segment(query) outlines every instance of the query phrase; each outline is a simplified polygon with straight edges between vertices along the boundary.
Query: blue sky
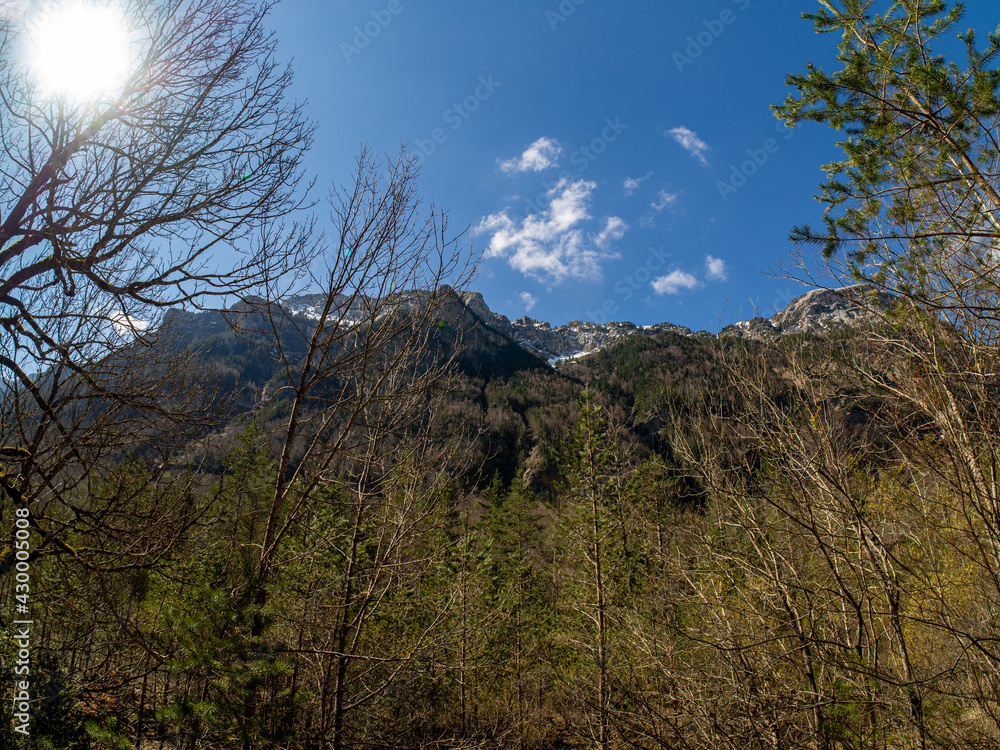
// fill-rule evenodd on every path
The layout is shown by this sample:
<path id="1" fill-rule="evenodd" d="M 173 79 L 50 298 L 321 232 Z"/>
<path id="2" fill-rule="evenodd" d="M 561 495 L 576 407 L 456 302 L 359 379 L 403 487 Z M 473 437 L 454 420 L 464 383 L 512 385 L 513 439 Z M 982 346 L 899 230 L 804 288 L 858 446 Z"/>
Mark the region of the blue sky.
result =
<path id="1" fill-rule="evenodd" d="M 513 318 L 525 315 L 559 324 L 573 320 L 627 320 L 640 324 L 667 322 L 711 330 L 756 313 L 770 315 L 809 287 L 766 273 L 794 255 L 786 236 L 793 225 L 819 221 L 822 207 L 812 198 L 823 175 L 819 167 L 837 156 L 832 133 L 818 126 L 785 130 L 769 110 L 786 96 L 785 75 L 802 71 L 808 61 L 832 68 L 837 38 L 817 35 L 799 15 L 817 4 L 774 0 L 627 0 L 285 0 L 271 15 L 282 58 L 293 60 L 295 97 L 309 100 L 307 112 L 320 126 L 310 165 L 321 186 L 348 179 L 362 141 L 382 152 L 396 152 L 404 141 L 422 163 L 419 187 L 423 199 L 449 211 L 451 229 L 468 229 L 466 240 L 483 258 L 475 285 L 492 309 Z M 973 0 L 962 28 L 995 29 L 1000 13 L 993 0 Z"/>

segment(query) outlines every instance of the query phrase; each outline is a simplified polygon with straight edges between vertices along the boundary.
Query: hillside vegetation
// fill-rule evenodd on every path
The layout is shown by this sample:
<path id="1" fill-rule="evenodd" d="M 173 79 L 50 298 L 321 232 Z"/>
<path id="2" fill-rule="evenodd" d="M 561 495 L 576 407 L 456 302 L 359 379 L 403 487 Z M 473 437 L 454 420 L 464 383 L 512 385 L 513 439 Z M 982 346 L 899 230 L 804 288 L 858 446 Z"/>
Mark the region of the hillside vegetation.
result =
<path id="1" fill-rule="evenodd" d="M 965 61 L 949 62 L 936 49 L 961 23 L 962 5 L 941 0 L 823 0 L 812 18 L 818 33 L 839 36 L 837 69 L 788 76 L 789 98 L 775 112 L 789 125 L 825 124 L 837 132 L 843 158 L 825 166 L 823 226 L 795 228 L 791 239 L 820 251 L 831 275 L 851 281 L 851 296 L 829 289 L 795 300 L 783 314 L 705 335 L 674 326 L 572 324 L 557 328 L 491 317 L 469 285 L 474 271 L 440 213 L 417 200 L 414 159 L 385 160 L 362 149 L 352 183 L 333 190 L 329 229 L 298 222 L 300 164 L 313 130 L 283 97 L 290 79 L 271 63 L 275 40 L 260 26 L 267 7 L 241 0 L 152 3 L 144 63 L 117 102 L 86 115 L 34 105 L 20 78 L 7 71 L 0 167 L 11 190 L 0 235 L 1 516 L 10 533 L 0 549 L 0 694 L 13 719 L 0 724 L 0 747 L 39 750 L 320 750 L 352 748 L 640 748 L 644 750 L 1000 750 L 1000 262 L 999 35 L 962 34 Z M 224 239 L 244 254 L 232 273 L 207 273 L 205 259 Z M 581 341 L 591 353 L 550 367 L 544 355 L 574 356 Z M 307 275 L 310 296 L 293 301 L 287 291 Z M 172 241 L 177 256 L 160 257 L 156 240 Z M 135 137 L 117 146 L 124 122 Z"/>

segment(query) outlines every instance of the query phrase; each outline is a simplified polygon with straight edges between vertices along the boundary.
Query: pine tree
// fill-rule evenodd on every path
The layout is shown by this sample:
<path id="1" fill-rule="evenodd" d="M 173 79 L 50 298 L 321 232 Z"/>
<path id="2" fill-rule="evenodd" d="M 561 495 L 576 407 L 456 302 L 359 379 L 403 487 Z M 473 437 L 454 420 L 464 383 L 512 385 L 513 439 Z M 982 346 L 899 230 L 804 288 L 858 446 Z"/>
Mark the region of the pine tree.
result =
<path id="1" fill-rule="evenodd" d="M 828 258 L 844 263 L 856 279 L 870 282 L 915 301 L 920 308 L 940 312 L 974 330 L 981 326 L 984 311 L 995 329 L 997 302 L 995 242 L 1000 239 L 1000 190 L 995 183 L 1000 164 L 996 140 L 1000 126 L 1000 72 L 994 68 L 1000 48 L 1000 35 L 992 33 L 980 49 L 974 30 L 956 34 L 965 47 L 965 62 L 949 61 L 941 53 L 962 20 L 963 4 L 942 0 L 823 0 L 819 12 L 803 15 L 814 22 L 818 34 L 841 34 L 838 57 L 841 69 L 831 74 L 810 63 L 804 74 L 788 76 L 787 83 L 796 90 L 775 111 L 790 127 L 807 122 L 823 123 L 844 134 L 838 144 L 845 157 L 823 167 L 829 176 L 817 198 L 826 206 L 824 230 L 803 226 L 794 229 L 791 240 L 821 247 Z"/>

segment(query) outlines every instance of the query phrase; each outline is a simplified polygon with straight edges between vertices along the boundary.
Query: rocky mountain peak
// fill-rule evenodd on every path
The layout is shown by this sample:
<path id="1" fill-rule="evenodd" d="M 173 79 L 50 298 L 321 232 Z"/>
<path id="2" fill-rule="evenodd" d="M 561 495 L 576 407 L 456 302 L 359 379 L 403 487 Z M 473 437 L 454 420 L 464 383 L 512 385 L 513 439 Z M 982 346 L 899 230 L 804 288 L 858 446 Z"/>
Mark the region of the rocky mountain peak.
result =
<path id="1" fill-rule="evenodd" d="M 875 304 L 884 308 L 891 304 L 893 298 L 885 292 L 879 292 L 872 284 L 858 284 L 834 290 L 820 289 L 811 291 L 791 301 L 786 308 L 773 316 L 770 323 L 782 333 L 800 333 L 821 329 L 827 329 L 855 325 L 872 319 L 871 304 Z"/>
<path id="2" fill-rule="evenodd" d="M 461 299 L 467 309 L 480 318 L 488 322 L 492 322 L 492 318 L 495 317 L 494 313 L 490 310 L 481 293 L 477 291 L 469 291 L 461 294 Z"/>
<path id="3" fill-rule="evenodd" d="M 491 310 L 479 292 L 466 292 L 461 296 L 466 308 L 486 323 L 499 330 L 524 348 L 548 360 L 550 364 L 587 355 L 598 351 L 617 339 L 631 335 L 648 335 L 664 332 L 693 337 L 705 337 L 714 335 L 704 331 L 693 332 L 688 328 L 667 323 L 639 327 L 630 322 L 613 322 L 602 324 L 574 320 L 564 325 L 553 327 L 550 323 L 523 316 L 513 321 Z M 760 340 L 789 334 L 832 329 L 860 324 L 872 319 L 871 302 L 887 308 L 893 298 L 869 284 L 859 284 L 833 290 L 813 290 L 793 300 L 786 308 L 769 319 L 758 317 L 727 326 L 718 335 Z"/>
<path id="4" fill-rule="evenodd" d="M 480 291 L 456 292 L 456 301 L 478 320 L 524 349 L 545 359 L 551 364 L 597 352 L 616 340 L 626 336 L 668 332 L 691 337 L 709 337 L 715 335 L 705 331 L 693 332 L 688 328 L 667 323 L 639 327 L 633 323 L 612 321 L 604 325 L 575 319 L 564 325 L 554 326 L 548 322 L 522 315 L 513 321 L 491 310 Z M 891 303 L 892 297 L 869 284 L 860 284 L 832 290 L 819 289 L 808 292 L 791 301 L 786 308 L 768 319 L 761 317 L 739 322 L 721 329 L 720 336 L 762 340 L 790 334 L 833 329 L 861 324 L 873 318 L 872 303 L 886 307 Z M 288 299 L 284 304 L 288 311 L 315 318 L 318 308 L 323 302 L 322 295 L 304 295 Z M 343 320 L 351 321 L 363 311 L 351 309 L 349 297 L 336 300 L 337 315 Z"/>

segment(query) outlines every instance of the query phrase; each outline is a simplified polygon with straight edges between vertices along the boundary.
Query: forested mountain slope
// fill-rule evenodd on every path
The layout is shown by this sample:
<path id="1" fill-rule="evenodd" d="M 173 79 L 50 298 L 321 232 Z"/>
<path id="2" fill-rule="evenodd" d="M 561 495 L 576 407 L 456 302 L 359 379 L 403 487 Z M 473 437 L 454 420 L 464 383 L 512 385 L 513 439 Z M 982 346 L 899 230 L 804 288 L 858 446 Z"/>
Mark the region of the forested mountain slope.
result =
<path id="1" fill-rule="evenodd" d="M 742 338 L 756 339 L 749 326 L 731 325 L 718 338 L 704 331 L 698 335 L 669 323 L 641 328 L 625 323 L 575 325 L 584 337 L 574 337 L 573 324 L 555 329 L 537 321 L 513 325 L 488 309 L 480 294 L 455 295 L 440 312 L 432 348 L 434 359 L 451 359 L 463 384 L 451 383 L 443 397 L 465 418 L 481 424 L 475 471 L 465 478 L 479 485 L 497 473 L 508 483 L 516 476 L 528 476 L 532 482 L 551 481 L 550 463 L 575 422 L 579 395 L 588 386 L 617 415 L 637 446 L 669 458 L 669 443 L 662 434 L 668 423 L 682 421 L 725 392 L 717 360 L 718 351 Z M 171 313 L 164 326 L 171 344 L 197 352 L 198 359 L 232 401 L 229 418 L 236 424 L 279 389 L 287 376 L 270 342 L 275 333 L 264 331 L 264 313 L 250 302 L 225 312 Z M 839 291 L 811 292 L 793 301 L 775 320 L 793 331 L 844 331 L 844 335 L 871 318 L 859 303 L 871 288 L 855 287 Z M 306 340 L 315 329 L 315 310 L 321 296 L 292 297 L 271 312 L 281 322 L 277 330 L 292 357 L 303 355 Z M 550 366 L 541 358 L 553 354 L 552 336 L 560 337 L 555 351 L 589 345 L 593 351 Z M 360 316 L 344 299 L 340 325 L 352 326 Z M 273 428 L 285 414 L 279 403 L 267 409 L 266 418 Z M 761 352 L 781 344 L 778 338 L 770 337 Z M 781 325 L 768 324 L 775 337 L 782 331 Z"/>
<path id="2" fill-rule="evenodd" d="M 318 349 L 335 362 L 351 362 L 356 341 L 389 329 L 384 346 L 365 355 L 390 357 L 420 317 L 421 294 L 383 318 L 355 316 L 347 305 L 326 330 L 312 317 L 313 301 L 282 306 L 251 300 L 223 313 L 173 314 L 158 335 L 215 381 L 221 410 L 159 467 L 138 448 L 71 490 L 75 517 L 50 506 L 32 563 L 46 635 L 36 657 L 44 669 L 35 731 L 70 748 L 101 748 L 131 738 L 168 747 L 314 746 L 325 737 L 337 745 L 566 747 L 612 737 L 639 747 L 755 747 L 758 733 L 794 747 L 818 736 L 933 734 L 937 738 L 991 737 L 991 721 L 974 711 L 991 698 L 963 681 L 988 659 L 964 648 L 991 596 L 959 559 L 987 565 L 961 527 L 935 521 L 960 511 L 940 462 L 963 445 L 940 440 L 950 412 L 932 394 L 942 372 L 925 367 L 923 337 L 932 336 L 940 368 L 969 369 L 953 327 L 913 324 L 876 298 L 866 314 L 845 312 L 838 297 L 813 293 L 794 305 L 794 333 L 753 336 L 739 326 L 719 336 L 696 336 L 664 327 L 609 339 L 599 351 L 551 367 L 446 291 L 408 374 L 383 395 L 350 370 L 334 369 L 304 392 L 298 385 Z M 989 422 L 971 384 L 952 394 L 969 424 Z M 940 558 L 921 557 L 933 549 L 952 551 Z M 812 314 L 827 325 L 800 326 Z M 48 596 L 67 585 L 73 596 Z"/>
<path id="3" fill-rule="evenodd" d="M 507 321 L 470 288 L 477 261 L 415 188 L 420 162 L 407 154 L 385 160 L 363 147 L 349 182 L 331 189 L 328 220 L 310 219 L 303 159 L 313 136 L 264 21 L 270 2 L 132 3 L 133 29 L 149 28 L 140 67 L 119 96 L 84 108 L 46 102 L 17 64 L 7 69 L 0 170 L 6 177 L 2 264 L 0 510 L 8 535 L 0 550 L 0 694 L 12 720 L 0 722 L 0 747 L 27 750 L 274 750 L 634 748 L 640 750 L 989 750 L 1000 749 L 1000 299 L 997 282 L 1000 240 L 1000 35 L 965 32 L 960 2 L 824 0 L 809 15 L 838 58 L 787 77 L 788 98 L 774 109 L 786 126 L 830 125 L 842 157 L 824 166 L 821 224 L 795 227 L 790 239 L 821 254 L 798 265 L 860 284 L 806 294 L 773 318 L 738 322 L 715 336 L 667 324 Z M 215 299 L 242 300 L 223 312 L 192 312 Z M 288 297 L 293 283 L 308 283 L 313 295 Z M 677 268 L 687 290 L 700 282 Z"/>

